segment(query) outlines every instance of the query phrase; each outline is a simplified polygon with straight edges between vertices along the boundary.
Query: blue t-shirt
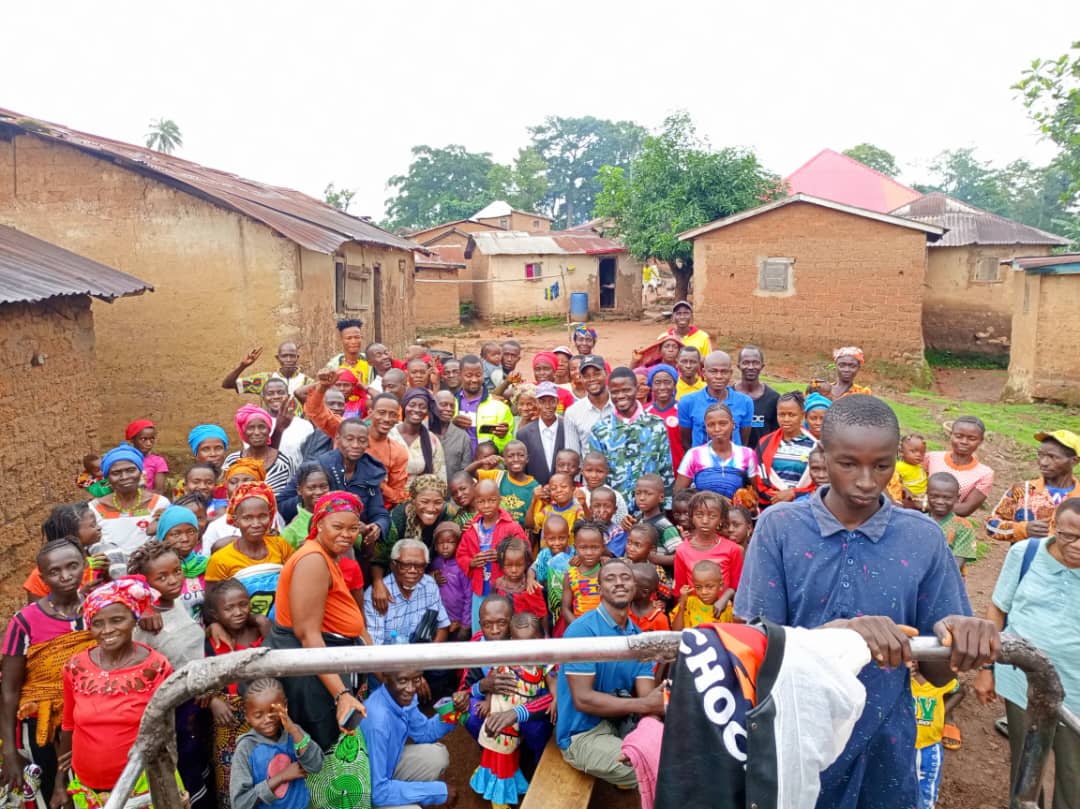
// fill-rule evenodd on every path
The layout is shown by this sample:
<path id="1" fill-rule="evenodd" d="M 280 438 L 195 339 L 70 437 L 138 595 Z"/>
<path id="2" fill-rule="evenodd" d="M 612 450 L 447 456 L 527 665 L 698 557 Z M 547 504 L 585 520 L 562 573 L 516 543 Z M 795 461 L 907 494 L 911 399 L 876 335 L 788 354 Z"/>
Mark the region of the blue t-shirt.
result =
<path id="1" fill-rule="evenodd" d="M 567 749 L 573 736 L 592 729 L 600 722 L 602 718 L 578 712 L 574 706 L 567 679 L 567 675 L 594 675 L 593 687 L 595 691 L 612 694 L 621 688 L 635 695 L 635 681 L 640 678 L 653 679 L 653 668 L 651 663 L 636 660 L 621 660 L 606 662 L 578 662 L 562 664 L 558 671 L 556 741 L 560 749 Z M 625 628 L 620 628 L 602 604 L 595 609 L 585 613 L 570 624 L 563 637 L 611 637 L 637 634 L 641 631 L 632 621 L 627 620 Z"/>
<path id="2" fill-rule="evenodd" d="M 710 394 L 707 387 L 683 397 L 678 401 L 678 420 L 681 429 L 692 429 L 692 446 L 698 446 L 706 443 L 709 439 L 705 427 L 705 412 L 711 406 L 718 403 L 726 405 L 731 411 L 735 426 L 732 437 L 732 444 L 742 445 L 740 429 L 752 427 L 754 412 L 754 402 L 750 397 L 729 386 L 727 390 L 727 397 L 722 401 Z"/>
<path id="3" fill-rule="evenodd" d="M 736 616 L 749 620 L 760 615 L 781 625 L 813 628 L 836 619 L 878 614 L 918 629 L 920 635 L 931 635 L 936 622 L 952 614 L 972 615 L 960 572 L 937 524 L 919 512 L 899 508 L 883 497 L 878 511 L 858 528 L 849 532 L 824 505 L 823 498 L 830 488 L 825 486 L 806 499 L 772 506 L 762 513 L 747 551 L 734 606 Z M 908 809 L 916 805 L 915 750 L 915 720 L 906 667 L 885 671 L 870 663 L 859 674 L 867 693 L 866 705 L 840 758 L 823 773 L 818 807 L 858 806 L 879 809 Z"/>

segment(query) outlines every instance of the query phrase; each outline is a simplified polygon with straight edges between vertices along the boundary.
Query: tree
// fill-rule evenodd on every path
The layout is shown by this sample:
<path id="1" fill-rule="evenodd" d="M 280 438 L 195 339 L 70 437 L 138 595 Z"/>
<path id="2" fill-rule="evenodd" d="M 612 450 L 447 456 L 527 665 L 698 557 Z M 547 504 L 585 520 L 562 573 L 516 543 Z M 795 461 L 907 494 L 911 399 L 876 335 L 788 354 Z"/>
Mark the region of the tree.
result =
<path id="1" fill-rule="evenodd" d="M 940 191 L 970 204 L 1003 216 L 1008 216 L 1009 199 L 1008 191 L 1003 185 L 1002 174 L 987 162 L 978 159 L 972 147 L 942 151 L 929 166 L 935 180 L 929 184 L 915 186 L 916 190 L 924 192 Z"/>
<path id="2" fill-rule="evenodd" d="M 387 226 L 393 229 L 408 228 L 418 229 L 449 221 L 468 218 L 490 202 L 493 182 L 499 185 L 506 176 L 503 172 L 493 172 L 495 165 L 489 153 L 469 153 L 462 145 L 450 145 L 442 149 L 420 144 L 412 149 L 413 159 L 406 174 L 391 177 L 387 185 L 396 191 L 395 196 L 387 200 L 388 221 Z"/>
<path id="3" fill-rule="evenodd" d="M 511 174 L 512 185 L 506 200 L 515 208 L 531 212 L 539 209 L 548 190 L 547 163 L 537 150 L 531 146 L 520 149 L 514 161 Z"/>
<path id="4" fill-rule="evenodd" d="M 547 165 L 547 189 L 541 208 L 555 218 L 555 227 L 570 227 L 585 221 L 592 213 L 595 198 L 601 187 L 598 175 L 602 166 L 627 167 L 639 151 L 646 133 L 645 129 L 630 121 L 614 122 L 593 117 L 569 118 L 550 116 L 541 124 L 528 128 L 533 145 Z"/>
<path id="5" fill-rule="evenodd" d="M 331 181 L 324 190 L 324 201 L 328 204 L 342 211 L 347 213 L 353 199 L 357 193 L 355 189 L 336 188 L 335 184 Z"/>
<path id="6" fill-rule="evenodd" d="M 894 178 L 900 173 L 894 156 L 886 150 L 869 143 L 861 143 L 843 151 L 843 154 L 881 173 Z"/>
<path id="7" fill-rule="evenodd" d="M 600 173 L 601 190 L 596 200 L 594 216 L 614 218 L 616 231 L 632 254 L 641 261 L 653 258 L 669 262 L 676 275 L 676 299 L 686 299 L 693 270 L 692 243 L 677 240 L 679 233 L 782 196 L 785 192 L 781 178 L 763 168 L 752 151 L 732 148 L 713 151 L 697 137 L 688 113 L 681 112 L 669 117 L 658 134 L 646 137 L 641 150 L 628 169 L 617 166 L 605 166 Z"/>
<path id="8" fill-rule="evenodd" d="M 1022 91 L 1023 102 L 1029 114 L 1044 135 L 1057 145 L 1061 151 L 1056 163 L 1069 178 L 1068 201 L 1075 200 L 1080 193 L 1080 40 L 1071 45 L 1072 57 L 1068 52 L 1051 61 L 1035 59 L 1013 88 Z"/>
<path id="9" fill-rule="evenodd" d="M 171 119 L 153 119 L 150 123 L 150 131 L 146 134 L 145 145 L 150 148 L 166 154 L 171 154 L 177 149 L 183 146 L 182 135 L 178 125 Z"/>

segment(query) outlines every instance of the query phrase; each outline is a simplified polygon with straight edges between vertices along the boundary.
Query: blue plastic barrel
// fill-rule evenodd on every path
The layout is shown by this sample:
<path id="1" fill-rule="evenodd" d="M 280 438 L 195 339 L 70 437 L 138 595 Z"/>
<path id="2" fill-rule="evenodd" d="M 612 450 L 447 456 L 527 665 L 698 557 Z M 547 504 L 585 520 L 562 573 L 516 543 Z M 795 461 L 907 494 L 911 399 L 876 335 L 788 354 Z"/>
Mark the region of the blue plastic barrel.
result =
<path id="1" fill-rule="evenodd" d="M 576 292 L 570 294 L 570 314 L 572 319 L 579 321 L 584 321 L 588 319 L 589 307 L 589 297 L 587 292 Z"/>

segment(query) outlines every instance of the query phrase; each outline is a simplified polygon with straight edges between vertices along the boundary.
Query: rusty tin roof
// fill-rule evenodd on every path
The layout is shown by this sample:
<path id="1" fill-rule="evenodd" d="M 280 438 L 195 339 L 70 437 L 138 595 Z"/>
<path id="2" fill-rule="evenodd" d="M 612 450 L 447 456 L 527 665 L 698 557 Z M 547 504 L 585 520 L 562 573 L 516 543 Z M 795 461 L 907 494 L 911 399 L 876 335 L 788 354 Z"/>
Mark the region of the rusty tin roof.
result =
<path id="1" fill-rule="evenodd" d="M 0 128 L 5 125 L 25 133 L 66 144 L 137 172 L 148 175 L 219 205 L 244 214 L 262 223 L 303 247 L 325 254 L 333 254 L 348 240 L 411 251 L 420 247 L 413 242 L 384 230 L 364 219 L 347 214 L 319 200 L 292 189 L 268 185 L 146 148 L 82 132 L 0 108 Z"/>
<path id="2" fill-rule="evenodd" d="M 931 247 L 952 247 L 972 245 L 1009 245 L 1018 244 L 1063 246 L 1070 243 L 1068 239 L 1015 221 L 979 208 L 940 192 L 935 192 L 925 195 L 892 211 L 892 215 L 934 224 L 947 229 L 946 234 Z"/>
<path id="3" fill-rule="evenodd" d="M 117 298 L 140 294 L 148 290 L 153 291 L 153 286 L 132 276 L 10 227 L 0 225 L 0 303 L 31 303 L 66 295 L 90 295 L 110 303 Z"/>

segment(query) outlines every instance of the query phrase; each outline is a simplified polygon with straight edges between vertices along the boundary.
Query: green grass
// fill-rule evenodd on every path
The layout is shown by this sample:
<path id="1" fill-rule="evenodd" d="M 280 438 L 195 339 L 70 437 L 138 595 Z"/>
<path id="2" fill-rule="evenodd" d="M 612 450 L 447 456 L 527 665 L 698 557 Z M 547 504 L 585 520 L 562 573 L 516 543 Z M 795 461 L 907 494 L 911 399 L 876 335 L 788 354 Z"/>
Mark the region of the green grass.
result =
<path id="1" fill-rule="evenodd" d="M 944 449 L 946 440 L 943 424 L 961 415 L 974 415 L 983 420 L 992 438 L 1008 439 L 1026 459 L 1034 459 L 1037 447 L 1033 439 L 1034 433 L 1043 430 L 1065 429 L 1080 433 L 1080 410 L 1049 404 L 970 403 L 952 400 L 930 391 L 913 389 L 899 397 L 881 397 L 891 405 L 896 413 L 904 432 L 918 433 L 924 435 L 931 449 Z M 804 389 L 804 383 L 767 379 L 768 384 L 780 392 Z"/>
<path id="2" fill-rule="evenodd" d="M 996 369 L 1000 370 L 1008 368 L 1008 356 L 989 355 L 970 353 L 955 353 L 933 349 L 927 349 L 924 354 L 928 365 L 933 368 L 958 368 L 981 369 Z"/>

